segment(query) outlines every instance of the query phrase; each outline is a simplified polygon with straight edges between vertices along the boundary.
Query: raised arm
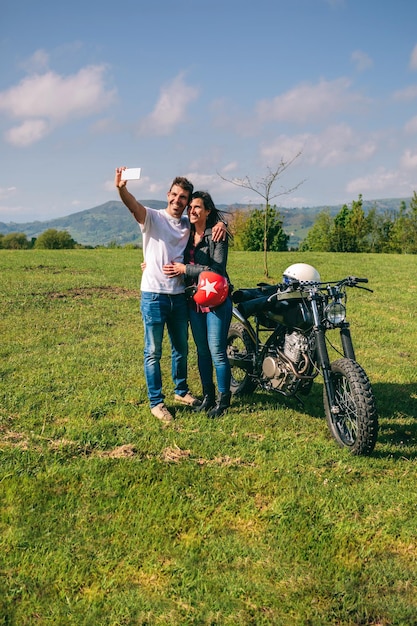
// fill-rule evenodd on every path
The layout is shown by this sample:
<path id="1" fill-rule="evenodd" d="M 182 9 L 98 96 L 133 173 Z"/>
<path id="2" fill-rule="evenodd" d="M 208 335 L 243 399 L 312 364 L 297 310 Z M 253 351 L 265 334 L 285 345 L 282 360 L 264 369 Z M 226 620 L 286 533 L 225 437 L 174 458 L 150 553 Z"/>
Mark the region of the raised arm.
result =
<path id="1" fill-rule="evenodd" d="M 146 214 L 146 207 L 141 204 L 136 199 L 128 190 L 126 184 L 127 181 L 122 180 L 122 173 L 125 167 L 117 167 L 115 175 L 115 185 L 118 189 L 121 200 L 133 215 L 138 223 L 142 224 L 145 222 Z"/>

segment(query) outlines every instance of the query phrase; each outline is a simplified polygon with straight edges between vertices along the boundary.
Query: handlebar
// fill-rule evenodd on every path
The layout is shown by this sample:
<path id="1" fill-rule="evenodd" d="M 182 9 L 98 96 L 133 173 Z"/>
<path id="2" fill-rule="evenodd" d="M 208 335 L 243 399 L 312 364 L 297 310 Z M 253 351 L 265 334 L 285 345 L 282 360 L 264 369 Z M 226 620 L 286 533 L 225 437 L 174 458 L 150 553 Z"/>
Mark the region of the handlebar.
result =
<path id="1" fill-rule="evenodd" d="M 291 284 L 283 283 L 276 285 L 277 291 L 288 290 L 307 290 L 312 288 L 325 289 L 329 286 L 333 285 L 342 287 L 344 285 L 352 287 L 357 286 L 358 283 L 368 283 L 368 279 L 354 276 L 349 276 L 341 280 L 335 281 L 326 281 L 320 282 L 308 281 L 304 282 L 300 281 L 293 281 Z"/>
<path id="2" fill-rule="evenodd" d="M 344 280 L 345 281 L 340 281 L 339 285 L 340 284 L 346 284 L 347 286 L 361 288 L 359 289 L 364 289 L 372 293 L 373 293 L 373 290 L 366 287 L 361 287 L 357 284 L 360 283 L 367 283 L 369 282 L 367 278 L 363 278 L 352 276 L 351 276 Z"/>
<path id="3" fill-rule="evenodd" d="M 354 276 L 350 276 L 346 279 L 345 280 L 349 283 L 347 284 L 351 283 L 355 284 L 360 283 L 368 283 L 368 279 L 366 278 L 361 278 Z"/>
<path id="4" fill-rule="evenodd" d="M 369 288 L 359 286 L 360 283 L 364 284 L 368 283 L 368 279 L 354 276 L 349 276 L 341 280 L 315 283 L 316 282 L 293 282 L 292 284 L 280 283 L 274 285 L 270 285 L 259 283 L 256 288 L 240 289 L 232 293 L 232 299 L 235 304 L 245 303 L 252 302 L 251 306 L 259 306 L 261 303 L 270 305 L 279 300 L 283 301 L 295 297 L 300 296 L 300 292 L 304 293 L 310 291 L 327 291 L 335 289 L 341 289 L 344 287 L 355 287 L 372 292 Z"/>
<path id="5" fill-rule="evenodd" d="M 280 284 L 276 285 L 277 292 L 269 299 L 278 298 L 284 295 L 287 291 L 298 292 L 313 290 L 325 291 L 346 287 L 356 287 L 360 289 L 364 289 L 372 293 L 374 291 L 366 287 L 359 286 L 359 283 L 365 284 L 369 282 L 367 278 L 363 277 L 349 276 L 341 280 L 324 282 L 294 282 L 291 284 Z"/>

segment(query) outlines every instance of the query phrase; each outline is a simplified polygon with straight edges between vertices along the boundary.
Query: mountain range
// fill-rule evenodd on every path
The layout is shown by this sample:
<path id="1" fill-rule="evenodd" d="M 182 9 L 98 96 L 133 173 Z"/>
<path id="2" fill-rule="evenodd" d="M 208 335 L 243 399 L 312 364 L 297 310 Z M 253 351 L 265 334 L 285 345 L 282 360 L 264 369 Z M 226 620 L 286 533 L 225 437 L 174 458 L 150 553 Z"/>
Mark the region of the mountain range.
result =
<path id="1" fill-rule="evenodd" d="M 7 223 L 0 222 L 0 233 L 5 235 L 12 232 L 18 232 L 25 233 L 28 238 L 36 238 L 47 229 L 66 230 L 77 243 L 86 246 L 106 246 L 113 244 L 122 246 L 128 244 L 141 245 L 141 235 L 139 226 L 121 201 L 109 201 L 101 205 L 59 218 L 25 223 Z M 290 235 L 290 246 L 295 247 L 304 239 L 319 213 L 326 210 L 332 215 L 336 215 L 343 205 L 294 208 L 277 207 L 283 219 L 283 227 L 285 232 Z M 412 197 L 363 201 L 363 208 L 366 214 L 371 208 L 376 208 L 378 213 L 397 211 L 403 201 L 408 206 Z M 233 212 L 237 210 L 245 211 L 259 207 L 252 205 L 234 204 L 232 205 L 218 205 L 219 209 L 226 212 Z M 157 209 L 162 209 L 166 207 L 166 201 L 150 200 L 140 200 L 143 205 Z"/>

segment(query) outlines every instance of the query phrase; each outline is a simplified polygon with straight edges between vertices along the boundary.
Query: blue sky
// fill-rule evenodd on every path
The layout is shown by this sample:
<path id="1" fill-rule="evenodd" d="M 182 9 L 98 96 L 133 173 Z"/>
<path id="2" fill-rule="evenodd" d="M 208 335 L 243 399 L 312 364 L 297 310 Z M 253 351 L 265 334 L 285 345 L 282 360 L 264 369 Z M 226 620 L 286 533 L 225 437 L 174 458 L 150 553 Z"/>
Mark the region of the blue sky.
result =
<path id="1" fill-rule="evenodd" d="M 256 183 L 272 168 L 299 155 L 278 182 L 277 206 L 296 207 L 351 203 L 361 193 L 365 200 L 411 196 L 417 188 L 417 4 L 416 0 L 268 0 L 157 0 L 120 2 L 80 0 L 3 0 L 0 28 L 0 138 L 1 146 L 0 221 L 17 223 L 59 217 L 91 208 L 118 197 L 113 182 L 115 166 L 142 167 L 142 179 L 129 186 L 138 199 L 163 199 L 175 175 L 187 175 L 197 188 L 210 191 L 216 203 L 258 203 L 259 196 L 225 181 L 248 176 Z M 283 193 L 302 182 L 294 192 Z"/>

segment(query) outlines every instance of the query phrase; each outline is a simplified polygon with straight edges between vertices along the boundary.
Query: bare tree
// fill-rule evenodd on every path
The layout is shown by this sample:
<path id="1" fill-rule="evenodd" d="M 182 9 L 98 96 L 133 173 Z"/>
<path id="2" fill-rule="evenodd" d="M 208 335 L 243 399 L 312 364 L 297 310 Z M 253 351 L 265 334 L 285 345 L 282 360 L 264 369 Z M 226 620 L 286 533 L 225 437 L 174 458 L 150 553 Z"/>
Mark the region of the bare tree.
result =
<path id="1" fill-rule="evenodd" d="M 274 169 L 268 166 L 267 169 L 267 174 L 263 177 L 253 182 L 248 175 L 241 178 L 228 179 L 218 173 L 221 179 L 237 186 L 251 190 L 263 198 L 266 204 L 264 215 L 264 276 L 269 277 L 267 257 L 268 216 L 271 200 L 280 196 L 290 194 L 300 186 L 305 180 L 301 181 L 290 189 L 281 188 L 280 191 L 274 192 L 274 186 L 283 174 L 294 162 L 301 154 L 299 151 L 294 157 L 287 161 L 282 160 Z"/>

